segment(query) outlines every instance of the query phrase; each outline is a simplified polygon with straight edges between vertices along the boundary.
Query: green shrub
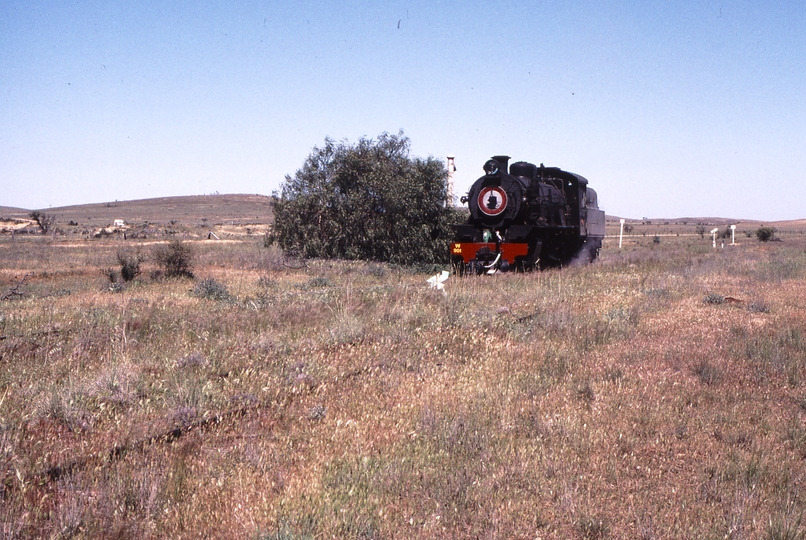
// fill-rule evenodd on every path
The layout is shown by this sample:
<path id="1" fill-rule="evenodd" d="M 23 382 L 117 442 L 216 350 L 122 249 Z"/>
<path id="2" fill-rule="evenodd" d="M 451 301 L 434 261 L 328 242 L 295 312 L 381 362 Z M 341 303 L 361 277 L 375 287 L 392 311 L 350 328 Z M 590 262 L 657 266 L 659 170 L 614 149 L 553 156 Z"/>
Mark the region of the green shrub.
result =
<path id="1" fill-rule="evenodd" d="M 772 227 L 761 227 L 756 230 L 756 235 L 759 241 L 766 242 L 774 239 L 774 235 L 776 231 L 776 229 Z"/>
<path id="2" fill-rule="evenodd" d="M 445 207 L 447 170 L 442 162 L 432 157 L 425 159 L 409 157 L 410 140 L 401 133 L 397 135 L 382 134 L 377 140 L 362 138 L 355 144 L 327 139 L 323 148 L 315 148 L 294 177 L 286 176 L 281 195 L 274 205 L 275 222 L 272 232 L 264 241 L 265 246 L 276 242 L 288 255 L 321 258 L 361 259 L 404 264 L 447 263 L 451 232 L 450 225 L 462 221 L 456 211 Z"/>

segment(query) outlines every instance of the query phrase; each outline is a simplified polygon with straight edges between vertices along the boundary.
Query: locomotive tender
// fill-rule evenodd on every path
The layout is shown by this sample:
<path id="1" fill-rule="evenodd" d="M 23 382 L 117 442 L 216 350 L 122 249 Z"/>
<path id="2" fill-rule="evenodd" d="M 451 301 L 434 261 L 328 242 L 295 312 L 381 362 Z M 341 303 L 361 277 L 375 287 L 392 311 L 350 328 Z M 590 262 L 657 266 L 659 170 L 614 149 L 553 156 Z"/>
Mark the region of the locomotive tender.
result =
<path id="1" fill-rule="evenodd" d="M 590 262 L 597 257 L 605 232 L 605 213 L 598 208 L 597 193 L 587 186 L 588 182 L 584 177 L 557 168 L 540 166 L 521 161 L 508 165 L 510 156 L 498 155 L 487 161 L 483 168 L 485 175 L 478 179 L 460 202 L 468 204 L 470 213 L 467 223 L 455 226 L 455 238 L 450 247 L 453 266 L 458 273 L 494 273 L 498 271 L 523 270 L 549 266 L 561 266 L 576 260 Z"/>

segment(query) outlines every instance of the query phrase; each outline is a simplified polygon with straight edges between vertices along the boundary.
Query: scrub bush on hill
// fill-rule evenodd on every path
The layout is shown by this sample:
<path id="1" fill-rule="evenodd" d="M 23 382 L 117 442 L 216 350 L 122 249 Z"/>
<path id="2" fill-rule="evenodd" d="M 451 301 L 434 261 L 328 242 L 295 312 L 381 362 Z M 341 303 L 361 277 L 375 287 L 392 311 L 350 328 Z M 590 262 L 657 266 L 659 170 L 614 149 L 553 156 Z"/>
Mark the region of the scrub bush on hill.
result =
<path id="1" fill-rule="evenodd" d="M 161 266 L 166 277 L 186 277 L 193 278 L 192 266 L 193 254 L 191 247 L 180 240 L 175 240 L 163 245 L 157 246 L 154 250 L 154 260 Z"/>
<path id="2" fill-rule="evenodd" d="M 131 253 L 123 250 L 119 250 L 116 255 L 120 268 L 120 273 L 123 280 L 127 282 L 131 281 L 141 274 L 140 264 L 145 261 L 145 256 L 139 253 Z"/>
<path id="3" fill-rule="evenodd" d="M 756 235 L 759 241 L 766 242 L 774 239 L 774 234 L 775 236 L 776 229 L 772 227 L 762 227 L 756 230 Z"/>
<path id="4" fill-rule="evenodd" d="M 193 293 L 195 296 L 212 300 L 221 301 L 229 301 L 233 299 L 225 285 L 212 278 L 207 278 L 198 283 L 194 288 Z"/>
<path id="5" fill-rule="evenodd" d="M 41 211 L 36 210 L 29 213 L 29 217 L 36 222 L 38 226 L 43 234 L 47 234 L 52 228 L 55 223 L 55 216 Z"/>
<path id="6" fill-rule="evenodd" d="M 442 162 L 432 157 L 424 159 L 409 156 L 410 140 L 401 132 L 395 136 L 385 133 L 374 139 L 362 138 L 356 143 L 326 139 L 323 148 L 315 147 L 301 168 L 293 177 L 287 176 L 274 208 L 275 224 L 270 239 L 290 255 L 315 258 L 359 259 L 402 264 L 446 263 L 451 232 L 450 225 L 462 221 L 453 209 L 445 207 L 447 170 Z"/>

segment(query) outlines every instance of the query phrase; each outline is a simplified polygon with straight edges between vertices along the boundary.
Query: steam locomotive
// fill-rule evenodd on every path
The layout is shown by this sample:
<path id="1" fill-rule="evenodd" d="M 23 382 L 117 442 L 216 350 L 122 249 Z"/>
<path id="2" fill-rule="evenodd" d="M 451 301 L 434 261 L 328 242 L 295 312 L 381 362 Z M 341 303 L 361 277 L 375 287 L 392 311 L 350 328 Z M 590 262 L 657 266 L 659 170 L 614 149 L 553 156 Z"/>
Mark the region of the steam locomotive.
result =
<path id="1" fill-rule="evenodd" d="M 478 179 L 460 202 L 469 206 L 469 218 L 465 224 L 455 225 L 455 237 L 450 246 L 452 264 L 456 272 L 477 274 L 502 272 L 565 265 L 577 260 L 591 263 L 598 255 L 605 232 L 605 213 L 598 208 L 597 195 L 593 189 L 587 187 L 588 181 L 582 176 L 556 168 L 520 161 L 509 165 L 509 156 L 498 155 L 487 161 L 483 168 L 485 175 Z"/>

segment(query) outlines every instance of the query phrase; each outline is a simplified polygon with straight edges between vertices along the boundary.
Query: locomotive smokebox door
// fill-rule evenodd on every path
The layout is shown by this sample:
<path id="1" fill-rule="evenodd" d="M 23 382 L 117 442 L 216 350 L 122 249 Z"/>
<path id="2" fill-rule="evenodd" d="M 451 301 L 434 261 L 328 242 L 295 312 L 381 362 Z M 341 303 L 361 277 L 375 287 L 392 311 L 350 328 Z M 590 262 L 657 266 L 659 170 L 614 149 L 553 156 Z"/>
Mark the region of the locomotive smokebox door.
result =
<path id="1" fill-rule="evenodd" d="M 479 210 L 488 216 L 497 216 L 506 210 L 507 206 L 507 192 L 499 186 L 489 186 L 482 189 L 478 197 L 478 201 Z"/>

